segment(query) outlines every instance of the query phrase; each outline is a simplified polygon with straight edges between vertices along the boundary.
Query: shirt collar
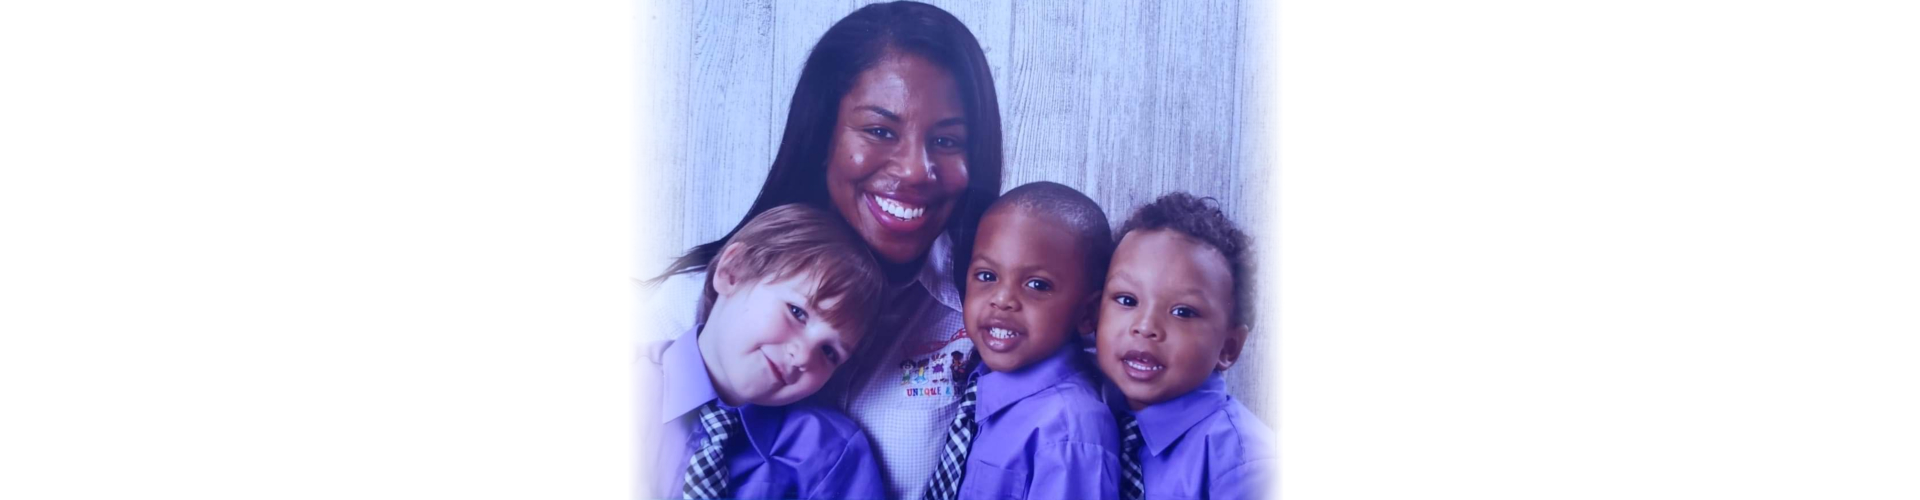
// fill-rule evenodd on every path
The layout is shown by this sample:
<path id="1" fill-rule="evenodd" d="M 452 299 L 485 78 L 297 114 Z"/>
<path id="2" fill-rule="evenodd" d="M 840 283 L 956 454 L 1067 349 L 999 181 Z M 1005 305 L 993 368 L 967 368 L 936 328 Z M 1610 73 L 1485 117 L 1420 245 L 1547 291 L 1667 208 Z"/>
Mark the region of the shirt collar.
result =
<path id="1" fill-rule="evenodd" d="M 698 411 L 701 406 L 718 398 L 697 343 L 697 336 L 702 326 L 696 326 L 671 342 L 661 355 L 662 370 L 668 382 L 663 389 L 660 424 L 665 424 Z M 754 405 L 730 406 L 721 400 L 721 408 L 738 412 L 750 446 L 764 456 L 768 456 L 776 441 L 785 413 L 785 407 L 769 407 Z"/>
<path id="2" fill-rule="evenodd" d="M 924 264 L 911 283 L 919 286 L 939 303 L 948 308 L 957 311 L 962 310 L 961 296 L 953 280 L 953 271 L 954 267 L 951 235 L 943 231 L 929 247 Z"/>
<path id="3" fill-rule="evenodd" d="M 1149 406 L 1134 413 L 1148 450 L 1153 456 L 1158 456 L 1202 420 L 1224 406 L 1229 398 L 1225 390 L 1222 375 L 1215 371 L 1199 386 L 1188 393 L 1170 400 Z"/>
<path id="4" fill-rule="evenodd" d="M 1082 360 L 1077 356 L 1081 351 L 1077 343 L 1070 340 L 1049 356 L 1021 369 L 1009 372 L 993 372 L 982 362 L 976 369 L 976 373 L 981 373 L 977 397 L 981 417 L 989 416 L 1017 402 L 1082 372 Z"/>
<path id="5" fill-rule="evenodd" d="M 666 384 L 662 389 L 659 423 L 665 424 L 697 410 L 702 405 L 717 398 L 717 392 L 713 386 L 697 344 L 697 337 L 700 326 L 695 326 L 670 342 L 661 355 L 661 367 Z"/>

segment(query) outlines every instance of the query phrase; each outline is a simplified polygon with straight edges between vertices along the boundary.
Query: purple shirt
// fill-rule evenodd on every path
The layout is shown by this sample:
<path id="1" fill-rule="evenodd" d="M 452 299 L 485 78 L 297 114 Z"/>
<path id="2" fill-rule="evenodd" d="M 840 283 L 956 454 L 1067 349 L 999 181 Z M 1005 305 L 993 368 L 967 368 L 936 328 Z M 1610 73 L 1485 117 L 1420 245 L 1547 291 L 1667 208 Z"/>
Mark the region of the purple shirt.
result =
<path id="1" fill-rule="evenodd" d="M 971 446 L 959 499 L 1109 499 L 1118 497 L 1120 445 L 1118 431 L 1112 413 L 1100 399 L 1095 372 L 1076 343 L 1070 341 L 1053 355 L 1015 372 L 991 372 L 981 364 L 976 415 L 980 427 Z"/>
<path id="2" fill-rule="evenodd" d="M 1226 393 L 1221 375 L 1216 372 L 1190 393 L 1134 412 L 1145 442 L 1140 456 L 1146 499 L 1266 499 L 1278 463 L 1273 432 L 1240 403 Z"/>
<path id="3" fill-rule="evenodd" d="M 885 496 L 880 468 L 867 437 L 847 416 L 827 407 L 803 402 L 779 407 L 751 405 L 724 408 L 738 410 L 745 436 L 733 436 L 725 448 L 729 472 L 729 498 L 752 499 L 877 499 Z M 682 481 L 688 462 L 706 433 L 698 424 L 699 407 L 718 398 L 695 341 L 695 333 L 690 330 L 641 363 L 643 375 L 656 374 L 657 381 L 642 381 L 642 397 L 657 396 L 658 410 L 651 419 L 643 419 L 641 456 L 644 476 L 653 480 L 641 488 L 639 498 L 681 498 Z"/>

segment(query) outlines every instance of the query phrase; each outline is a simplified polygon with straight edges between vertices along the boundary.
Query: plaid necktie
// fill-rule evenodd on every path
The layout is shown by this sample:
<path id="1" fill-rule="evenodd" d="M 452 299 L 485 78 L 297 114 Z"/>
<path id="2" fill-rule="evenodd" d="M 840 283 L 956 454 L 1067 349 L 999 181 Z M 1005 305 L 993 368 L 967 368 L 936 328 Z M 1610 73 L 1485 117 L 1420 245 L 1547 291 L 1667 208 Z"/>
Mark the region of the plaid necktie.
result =
<path id="1" fill-rule="evenodd" d="M 979 373 L 974 373 L 968 376 L 965 388 L 957 414 L 950 428 L 941 461 L 938 465 L 932 482 L 927 488 L 923 496 L 923 500 L 952 500 L 957 498 L 958 489 L 964 476 L 966 460 L 970 450 L 971 442 L 978 427 L 975 417 Z"/>
<path id="2" fill-rule="evenodd" d="M 1123 475 L 1120 487 L 1120 500 L 1142 500 L 1144 496 L 1144 484 L 1142 470 L 1139 456 L 1144 442 L 1137 420 L 1129 414 L 1122 412 L 1118 417 L 1123 423 L 1123 445 L 1121 459 Z"/>
<path id="3" fill-rule="evenodd" d="M 705 433 L 699 448 L 691 457 L 683 481 L 683 496 L 688 499 L 708 499 L 725 497 L 728 493 L 728 470 L 724 449 L 728 440 L 740 426 L 740 418 L 732 411 L 721 408 L 717 400 L 703 405 L 700 409 L 700 423 Z"/>

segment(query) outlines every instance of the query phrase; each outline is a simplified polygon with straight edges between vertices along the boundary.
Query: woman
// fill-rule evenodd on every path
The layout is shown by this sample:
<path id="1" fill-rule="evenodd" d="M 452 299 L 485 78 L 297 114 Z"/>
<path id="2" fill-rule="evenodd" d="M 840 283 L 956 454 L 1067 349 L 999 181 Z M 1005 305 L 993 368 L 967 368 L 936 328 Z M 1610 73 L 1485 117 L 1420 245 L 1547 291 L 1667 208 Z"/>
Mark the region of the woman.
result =
<path id="1" fill-rule="evenodd" d="M 889 478 L 888 493 L 894 498 L 918 498 L 931 475 L 947 425 L 954 418 L 958 402 L 945 378 L 973 347 L 961 332 L 961 274 L 952 263 L 969 261 L 970 235 L 987 203 L 1000 192 L 1002 153 L 999 107 L 984 52 L 971 32 L 954 16 L 930 5 L 903 1 L 865 6 L 836 23 L 820 39 L 805 62 L 792 99 L 780 146 L 767 179 L 747 214 L 726 237 L 692 248 L 661 276 L 700 272 L 747 219 L 775 206 L 799 202 L 834 210 L 857 230 L 887 271 L 889 300 L 860 354 L 852 357 L 818 397 L 842 407 L 871 437 Z"/>

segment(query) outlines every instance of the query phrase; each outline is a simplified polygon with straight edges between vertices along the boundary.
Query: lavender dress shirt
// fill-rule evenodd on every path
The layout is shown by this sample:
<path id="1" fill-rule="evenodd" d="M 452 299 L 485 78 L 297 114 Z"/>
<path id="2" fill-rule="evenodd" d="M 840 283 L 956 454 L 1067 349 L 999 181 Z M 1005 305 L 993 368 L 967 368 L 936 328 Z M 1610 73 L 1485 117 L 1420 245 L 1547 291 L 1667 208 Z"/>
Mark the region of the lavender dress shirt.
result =
<path id="1" fill-rule="evenodd" d="M 737 408 L 746 435 L 731 438 L 725 449 L 729 471 L 729 498 L 752 499 L 877 499 L 885 496 L 879 464 L 875 459 L 867 435 L 844 414 L 824 406 L 804 402 L 778 407 L 746 405 Z M 644 474 L 654 479 L 640 491 L 640 498 L 681 498 L 681 485 L 688 461 L 705 435 L 698 423 L 698 408 L 718 397 L 703 362 L 693 331 L 688 331 L 642 364 L 643 370 L 655 370 L 659 380 L 650 386 L 658 404 L 652 429 L 642 429 Z"/>
<path id="2" fill-rule="evenodd" d="M 1240 403 L 1226 393 L 1222 376 L 1216 372 L 1191 393 L 1134 412 L 1144 440 L 1141 460 L 1145 499 L 1217 499 L 1222 500 L 1267 498 L 1278 462 L 1273 432 Z"/>
<path id="3" fill-rule="evenodd" d="M 1057 352 L 1032 365 L 1014 372 L 992 372 L 981 364 L 976 417 L 980 427 L 970 448 L 960 499 L 1109 499 L 1118 497 L 1120 443 L 1117 427 L 1109 408 L 1099 399 L 1097 374 L 1076 342 L 1068 342 Z"/>

